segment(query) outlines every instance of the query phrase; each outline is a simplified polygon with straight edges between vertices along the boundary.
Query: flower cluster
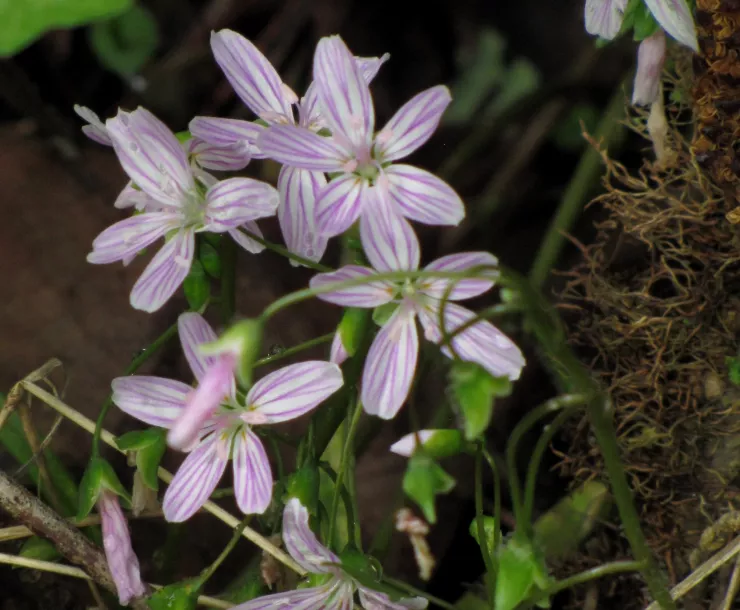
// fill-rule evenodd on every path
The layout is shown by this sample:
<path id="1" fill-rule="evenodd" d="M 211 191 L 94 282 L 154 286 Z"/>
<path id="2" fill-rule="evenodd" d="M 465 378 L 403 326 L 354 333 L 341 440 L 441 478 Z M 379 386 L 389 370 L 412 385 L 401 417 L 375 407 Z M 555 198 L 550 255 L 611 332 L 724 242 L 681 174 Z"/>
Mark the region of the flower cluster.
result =
<path id="1" fill-rule="evenodd" d="M 211 43 L 216 60 L 243 103 L 257 116 L 255 121 L 196 116 L 186 134 L 175 134 L 147 110 L 122 111 L 104 123 L 87 108 L 75 108 L 88 123 L 82 128 L 92 140 L 112 147 L 130 180 L 114 203 L 120 209 L 133 208 L 133 215 L 104 230 L 93 242 L 90 263 L 129 262 L 161 239 L 163 243 L 131 290 L 131 305 L 152 313 L 171 298 L 191 271 L 199 233 L 227 234 L 248 252 L 260 253 L 258 219 L 277 215 L 286 246 L 298 262 L 320 261 L 330 238 L 344 233 L 357 223 L 361 244 L 369 266 L 351 265 L 312 277 L 310 285 L 321 299 L 345 307 L 384 308 L 387 313 L 367 355 L 361 382 L 360 400 L 366 412 L 387 419 L 394 417 L 407 399 L 415 373 L 419 349 L 418 318 L 427 340 L 438 345 L 445 356 L 474 362 L 494 376 L 518 379 L 525 360 L 516 345 L 497 328 L 456 303 L 489 291 L 498 277 L 498 259 L 484 251 L 445 256 L 420 269 L 422 249 L 411 222 L 452 227 L 465 217 L 462 199 L 448 184 L 424 169 L 400 162 L 424 144 L 434 133 L 451 98 L 447 88 L 440 85 L 423 91 L 404 104 L 380 130 L 375 129 L 375 112 L 369 85 L 388 57 L 364 58 L 354 56 L 338 35 L 320 39 L 315 52 L 312 82 L 300 100 L 256 47 L 233 30 L 213 33 Z M 350 354 L 337 332 L 330 361 L 309 361 L 283 367 L 252 384 L 234 373 L 243 355 L 238 347 L 216 348 L 217 335 L 198 312 L 181 314 L 177 328 L 184 353 L 198 384 L 195 389 L 180 381 L 150 376 L 128 376 L 113 380 L 113 402 L 124 412 L 150 425 L 167 429 L 168 445 L 188 454 L 164 495 L 163 510 L 167 521 L 186 521 L 205 504 L 232 460 L 235 500 L 244 514 L 264 513 L 272 501 L 273 477 L 259 428 L 297 418 L 316 408 L 344 384 L 340 365 Z M 338 558 L 318 542 L 309 529 L 306 509 L 294 498 L 285 507 L 283 536 L 289 553 L 307 571 L 326 576 L 322 586 L 264 598 L 243 607 L 251 610 L 285 604 L 309 608 L 349 608 L 356 590 L 365 608 L 424 608 L 423 600 L 392 601 L 386 595 L 363 587 L 340 570 Z M 253 159 L 269 158 L 282 164 L 276 188 L 262 181 L 240 177 L 218 178 L 210 172 L 241 170 Z"/>

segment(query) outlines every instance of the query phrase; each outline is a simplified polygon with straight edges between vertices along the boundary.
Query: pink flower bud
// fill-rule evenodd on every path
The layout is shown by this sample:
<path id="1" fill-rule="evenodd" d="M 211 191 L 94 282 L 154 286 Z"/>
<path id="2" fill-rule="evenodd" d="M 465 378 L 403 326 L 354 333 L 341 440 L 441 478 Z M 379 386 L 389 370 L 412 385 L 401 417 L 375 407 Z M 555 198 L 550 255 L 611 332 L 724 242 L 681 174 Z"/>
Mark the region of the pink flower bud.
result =
<path id="1" fill-rule="evenodd" d="M 638 47 L 637 69 L 633 88 L 632 105 L 650 105 L 656 100 L 659 94 L 661 75 L 665 59 L 666 45 L 665 35 L 662 30 L 658 30 L 655 34 L 643 40 Z"/>
<path id="2" fill-rule="evenodd" d="M 141 579 L 139 562 L 133 550 L 127 521 L 121 509 L 117 495 L 109 491 L 103 491 L 100 495 L 98 501 L 98 509 L 101 517 L 104 549 L 109 568 L 116 586 L 120 603 L 125 606 L 134 598 L 142 597 L 147 594 L 147 588 Z"/>

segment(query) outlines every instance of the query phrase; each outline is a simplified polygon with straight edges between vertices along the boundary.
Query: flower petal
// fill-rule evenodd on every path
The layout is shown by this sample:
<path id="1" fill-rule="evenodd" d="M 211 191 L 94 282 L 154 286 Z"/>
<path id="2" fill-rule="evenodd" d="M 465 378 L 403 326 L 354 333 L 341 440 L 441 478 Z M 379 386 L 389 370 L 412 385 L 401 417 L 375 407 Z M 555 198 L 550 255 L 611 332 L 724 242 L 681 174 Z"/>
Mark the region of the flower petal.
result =
<path id="1" fill-rule="evenodd" d="M 178 333 L 183 351 L 187 361 L 196 379 L 200 382 L 204 379 L 208 369 L 217 362 L 217 356 L 206 356 L 201 353 L 200 346 L 217 341 L 217 335 L 201 314 L 194 312 L 185 312 L 178 317 Z"/>
<path id="2" fill-rule="evenodd" d="M 322 117 L 328 124 L 335 135 L 341 135 L 356 149 L 365 149 L 370 145 L 374 127 L 374 109 L 368 85 L 355 59 L 342 39 L 337 35 L 322 38 L 318 43 L 314 57 L 314 74 Z"/>
<path id="3" fill-rule="evenodd" d="M 192 391 L 192 387 L 179 381 L 158 377 L 137 375 L 133 376 L 115 378 L 112 382 L 112 401 L 116 406 L 129 415 L 147 424 L 164 428 L 170 428 L 182 411 L 189 395 Z"/>
<path id="4" fill-rule="evenodd" d="M 303 610 L 320 610 L 327 608 L 326 601 L 328 591 L 325 586 L 292 590 L 280 593 L 262 596 L 239 605 L 233 606 L 230 610 L 273 610 L 277 609 L 294 610 L 298 609 Z"/>
<path id="5" fill-rule="evenodd" d="M 194 234 L 192 230 L 182 230 L 168 241 L 159 251 L 150 262 L 134 286 L 130 298 L 130 302 L 133 307 L 150 313 L 159 309 L 177 290 L 188 274 L 193 259 L 195 246 Z"/>
<path id="6" fill-rule="evenodd" d="M 275 125 L 264 130 L 257 142 L 259 149 L 268 157 L 286 165 L 312 170 L 331 172 L 341 171 L 346 162 L 350 159 L 351 153 L 334 138 L 322 137 L 306 128 L 293 125 Z"/>
<path id="7" fill-rule="evenodd" d="M 452 344 L 461 359 L 478 363 L 495 376 L 505 376 L 512 380 L 518 379 L 525 364 L 524 356 L 514 342 L 486 320 L 481 320 L 469 328 L 457 334 L 452 340 Z M 438 309 L 429 307 L 418 312 L 427 339 L 435 343 L 440 343 L 442 339 Z M 473 312 L 454 303 L 448 302 L 445 306 L 445 325 L 449 334 L 453 334 L 455 330 L 475 316 Z M 452 352 L 447 346 L 440 349 L 447 357 L 452 357 Z"/>
<path id="8" fill-rule="evenodd" d="M 254 419 L 250 419 L 251 411 L 242 417 L 249 423 L 272 424 L 294 419 L 301 416 L 316 407 L 343 385 L 342 372 L 336 364 L 323 361 L 309 361 L 284 367 L 267 375 L 255 383 L 246 396 L 247 409 L 253 409 Z"/>
<path id="9" fill-rule="evenodd" d="M 319 299 L 345 307 L 373 308 L 391 302 L 395 295 L 397 290 L 394 285 L 386 282 L 376 281 L 378 282 L 369 282 L 318 294 Z M 316 289 L 333 284 L 363 278 L 367 278 L 377 275 L 375 271 L 369 268 L 355 265 L 347 265 L 333 272 L 317 274 L 310 279 L 310 288 Z"/>
<path id="10" fill-rule="evenodd" d="M 355 61 L 364 79 L 369 84 L 373 81 L 383 64 L 390 59 L 390 53 L 386 53 L 380 57 L 355 57 Z"/>
<path id="11" fill-rule="evenodd" d="M 658 98 L 660 89 L 661 76 L 666 54 L 666 37 L 661 29 L 654 34 L 642 40 L 638 48 L 637 61 L 637 68 L 634 81 L 632 100 L 632 105 L 650 105 Z"/>
<path id="12" fill-rule="evenodd" d="M 266 158 L 257 145 L 257 140 L 266 128 L 256 123 L 237 119 L 210 117 L 196 117 L 189 123 L 189 130 L 194 137 L 218 146 L 228 146 L 241 145 L 246 147 L 246 151 L 252 158 L 259 159 Z"/>
<path id="13" fill-rule="evenodd" d="M 464 204 L 459 196 L 448 184 L 429 172 L 412 166 L 401 164 L 394 164 L 384 170 L 389 182 L 389 195 L 399 208 L 404 216 L 412 220 L 431 225 L 457 225 L 465 216 Z"/>
<path id="14" fill-rule="evenodd" d="M 97 114 L 90 109 L 82 106 L 74 105 L 73 108 L 76 114 L 89 123 L 81 128 L 87 137 L 96 142 L 103 145 L 112 146 L 112 143 L 105 126 L 100 119 Z"/>
<path id="15" fill-rule="evenodd" d="M 289 251 L 313 261 L 319 261 L 324 253 L 328 242 L 328 238 L 319 234 L 316 229 L 315 222 L 315 204 L 317 195 L 326 184 L 326 180 L 323 172 L 312 171 L 284 166 L 280 172 L 278 180 L 278 189 L 280 196 L 280 203 L 277 214 L 284 240 Z"/>
<path id="16" fill-rule="evenodd" d="M 216 232 L 235 228 L 249 221 L 275 215 L 279 202 L 279 193 L 274 187 L 264 182 L 250 178 L 230 178 L 219 182 L 208 190 L 206 196 L 207 204 L 206 215 L 207 229 Z"/>
<path id="17" fill-rule="evenodd" d="M 234 489 L 236 501 L 241 511 L 245 514 L 261 514 L 266 511 L 271 502 L 273 487 L 273 478 L 270 463 L 261 440 L 250 429 L 243 429 L 236 435 L 233 453 L 234 483 Z"/>
<path id="18" fill-rule="evenodd" d="M 384 162 L 404 158 L 416 150 L 428 140 L 437 128 L 443 113 L 452 100 L 449 90 L 446 86 L 438 85 L 418 94 L 400 108 L 375 138 L 375 152 Z"/>
<path id="19" fill-rule="evenodd" d="M 367 182 L 358 176 L 351 174 L 345 174 L 334 179 L 320 191 L 316 204 L 316 225 L 319 233 L 328 237 L 338 235 L 349 229 L 359 217 L 363 210 L 368 189 Z"/>
<path id="20" fill-rule="evenodd" d="M 360 221 L 360 236 L 364 251 L 371 265 L 378 271 L 390 271 L 417 270 L 420 259 L 420 248 L 417 236 L 409 222 L 397 212 L 385 193 L 377 187 L 371 187 L 366 192 L 367 200 L 363 207 L 363 211 Z"/>
<path id="21" fill-rule="evenodd" d="M 154 207 L 153 205 L 157 202 L 144 192 L 139 189 L 135 188 L 132 182 L 129 182 L 120 193 L 114 203 L 114 207 L 118 209 L 125 209 L 130 207 L 134 207 L 138 210 L 143 210 L 148 207 Z"/>
<path id="22" fill-rule="evenodd" d="M 475 297 L 491 289 L 499 275 L 498 269 L 481 269 L 475 274 L 476 277 L 457 281 L 444 279 L 430 280 L 423 280 L 419 282 L 419 289 L 429 296 L 442 299 L 446 294 L 451 283 L 454 287 L 446 297 L 450 300 L 463 300 Z M 425 267 L 425 271 L 462 272 L 477 267 L 498 267 L 498 259 L 489 252 L 467 252 L 454 254 L 442 257 L 434 261 Z"/>
<path id="23" fill-rule="evenodd" d="M 402 304 L 399 308 L 377 334 L 368 353 L 362 376 L 361 401 L 366 412 L 384 419 L 390 419 L 394 417 L 407 399 L 416 368 L 419 344 L 415 320 L 416 315 L 412 307 Z"/>
<path id="24" fill-rule="evenodd" d="M 177 227 L 180 222 L 180 215 L 158 212 L 150 212 L 136 215 L 111 225 L 96 237 L 93 243 L 93 250 L 87 255 L 87 262 L 95 264 L 105 264 L 129 258 L 159 239 L 171 230 Z"/>
<path id="25" fill-rule="evenodd" d="M 309 527 L 309 516 L 306 507 L 296 498 L 292 498 L 286 503 L 283 514 L 283 538 L 286 549 L 293 559 L 309 573 L 328 573 L 334 571 L 334 567 L 324 565 L 328 563 L 340 563 L 339 557 L 321 544 Z"/>
<path id="26" fill-rule="evenodd" d="M 334 335 L 330 350 L 330 362 L 340 365 L 350 356 L 343 343 L 341 334 L 339 330 L 337 330 Z"/>
<path id="27" fill-rule="evenodd" d="M 224 29 L 211 35 L 211 45 L 214 57 L 237 94 L 247 106 L 261 118 L 270 123 L 277 120 L 292 121 L 292 111 L 290 95 L 286 95 L 286 88 L 273 66 L 254 44 L 233 30 Z"/>
<path id="28" fill-rule="evenodd" d="M 624 11 L 626 7 L 626 0 L 586 0 L 584 11 L 585 29 L 589 34 L 598 36 L 607 40 L 612 40 L 619 32 L 621 28 L 624 16 Z"/>
<path id="29" fill-rule="evenodd" d="M 203 430 L 224 401 L 234 394 L 234 371 L 236 364 L 236 356 L 229 354 L 225 354 L 215 360 L 214 364 L 209 367 L 195 391 L 191 393 L 181 413 L 171 427 L 167 436 L 167 443 L 170 447 L 182 451 L 188 450 L 203 434 Z"/>
<path id="30" fill-rule="evenodd" d="M 359 585 L 358 586 L 360 601 L 363 607 L 367 610 L 422 610 L 427 608 L 428 601 L 421 597 L 403 598 L 395 602 L 390 599 L 385 593 L 378 592 Z"/>
<path id="31" fill-rule="evenodd" d="M 208 499 L 220 480 L 226 467 L 228 452 L 224 450 L 223 445 L 226 441 L 221 433 L 216 432 L 205 439 L 188 455 L 177 471 L 164 496 L 162 508 L 166 520 L 170 522 L 182 522 L 188 519 L 199 510 Z"/>
<path id="32" fill-rule="evenodd" d="M 193 161 L 199 166 L 203 168 L 218 171 L 237 171 L 245 168 L 248 164 L 251 158 L 248 151 L 248 146 L 244 143 L 237 143 L 229 145 L 218 145 L 208 142 L 196 137 L 192 137 L 187 143 L 186 147 L 188 153 Z"/>
<path id="33" fill-rule="evenodd" d="M 698 52 L 698 45 L 696 29 L 691 11 L 686 0 L 645 0 L 645 4 L 660 26 L 671 36 L 680 43 Z"/>
<path id="34" fill-rule="evenodd" d="M 227 231 L 234 241 L 248 252 L 255 254 L 262 252 L 265 248 L 262 244 L 253 239 L 238 229 L 232 229 Z M 244 224 L 242 228 L 259 237 L 264 236 L 255 222 L 251 221 Z"/>

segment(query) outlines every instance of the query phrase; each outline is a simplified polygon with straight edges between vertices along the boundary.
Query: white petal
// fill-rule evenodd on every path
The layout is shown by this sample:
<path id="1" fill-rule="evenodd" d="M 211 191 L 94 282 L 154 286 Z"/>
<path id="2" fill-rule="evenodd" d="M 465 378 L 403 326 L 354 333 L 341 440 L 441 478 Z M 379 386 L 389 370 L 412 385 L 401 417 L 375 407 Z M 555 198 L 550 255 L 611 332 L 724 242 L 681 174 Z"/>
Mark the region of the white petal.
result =
<path id="1" fill-rule="evenodd" d="M 645 0 L 646 5 L 658 23 L 669 35 L 682 44 L 698 52 L 697 34 L 691 10 L 686 0 Z"/>
<path id="2" fill-rule="evenodd" d="M 164 428 L 169 428 L 179 416 L 192 389 L 189 385 L 179 381 L 158 377 L 138 376 L 118 377 L 112 381 L 113 401 L 116 406 L 129 415 L 148 424 Z"/>
<path id="3" fill-rule="evenodd" d="M 149 213 L 138 214 L 118 222 L 104 230 L 93 242 L 93 251 L 87 255 L 87 261 L 94 264 L 105 264 L 121 260 L 129 259 L 179 225 L 181 219 L 179 215 L 159 212 L 147 212 Z"/>
<path id="4" fill-rule="evenodd" d="M 389 182 L 389 194 L 404 216 L 412 220 L 431 225 L 457 225 L 465 216 L 464 204 L 459 196 L 448 184 L 429 172 L 412 166 L 400 164 L 394 164 L 384 170 Z"/>
<path id="5" fill-rule="evenodd" d="M 273 487 L 273 478 L 270 463 L 261 440 L 250 429 L 242 429 L 236 436 L 233 452 L 234 484 L 235 498 L 240 509 L 245 514 L 261 514 L 266 511 L 271 502 Z"/>
<path id="6" fill-rule="evenodd" d="M 425 271 L 438 271 L 463 273 L 470 268 L 481 267 L 471 279 L 453 280 L 442 279 L 434 280 L 421 280 L 418 284 L 418 288 L 426 294 L 439 299 L 444 298 L 451 284 L 452 288 L 447 296 L 448 300 L 462 300 L 475 297 L 491 289 L 499 274 L 498 269 L 490 269 L 498 266 L 498 258 L 487 252 L 463 252 L 442 257 L 425 266 Z"/>
<path id="7" fill-rule="evenodd" d="M 207 229 L 216 232 L 222 232 L 229 229 L 233 229 L 249 221 L 275 215 L 279 202 L 279 195 L 277 189 L 262 181 L 249 178 L 231 178 L 219 182 L 208 190 L 206 195 L 207 203 L 206 215 Z"/>
<path id="8" fill-rule="evenodd" d="M 626 4 L 626 0 L 586 0 L 584 10 L 585 28 L 588 33 L 602 38 L 608 40 L 612 40 L 620 31 L 624 16 L 624 12 Z"/>
<path id="9" fill-rule="evenodd" d="M 341 288 L 327 292 L 319 293 L 317 297 L 328 302 L 347 307 L 373 308 L 391 302 L 396 294 L 397 288 L 391 283 L 378 281 L 374 282 L 369 281 L 358 285 Z M 310 280 L 310 288 L 315 289 L 337 283 L 371 277 L 376 274 L 375 270 L 355 265 L 347 265 L 334 272 L 317 274 Z"/>
<path id="10" fill-rule="evenodd" d="M 283 538 L 286 549 L 293 559 L 308 572 L 315 573 L 323 573 L 332 572 L 334 568 L 324 564 L 341 562 L 337 556 L 321 544 L 309 527 L 307 510 L 297 498 L 292 498 L 286 503 L 283 514 Z"/>

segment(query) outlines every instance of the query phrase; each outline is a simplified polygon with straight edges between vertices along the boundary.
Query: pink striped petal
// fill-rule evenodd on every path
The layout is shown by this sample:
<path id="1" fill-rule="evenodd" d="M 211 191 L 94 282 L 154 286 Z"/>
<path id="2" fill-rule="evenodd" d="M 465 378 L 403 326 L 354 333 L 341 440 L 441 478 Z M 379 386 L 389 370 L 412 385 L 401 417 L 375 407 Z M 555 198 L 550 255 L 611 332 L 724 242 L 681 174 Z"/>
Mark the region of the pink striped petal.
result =
<path id="1" fill-rule="evenodd" d="M 247 235 L 238 229 L 232 229 L 227 231 L 234 241 L 248 252 L 255 254 L 262 252 L 265 248 L 264 246 Z M 259 237 L 263 237 L 262 233 L 256 223 L 251 221 L 244 224 L 242 228 Z"/>
<path id="2" fill-rule="evenodd" d="M 691 10 L 686 0 L 645 0 L 645 4 L 661 27 L 672 37 L 680 43 L 698 52 L 697 34 Z"/>
<path id="3" fill-rule="evenodd" d="M 366 83 L 370 84 L 374 79 L 382 66 L 390 57 L 390 53 L 386 53 L 380 57 L 355 57 L 355 61 Z"/>
<path id="4" fill-rule="evenodd" d="M 217 335 L 201 314 L 194 312 L 185 312 L 178 317 L 178 333 L 184 355 L 196 379 L 200 382 L 204 379 L 208 369 L 217 362 L 217 356 L 206 356 L 201 353 L 200 346 L 217 341 Z"/>
<path id="5" fill-rule="evenodd" d="M 93 250 L 87 255 L 87 262 L 94 264 L 105 264 L 130 258 L 178 226 L 181 220 L 179 215 L 175 214 L 156 212 L 138 214 L 112 225 L 99 234 L 93 242 Z"/>
<path id="6" fill-rule="evenodd" d="M 230 178 L 219 182 L 210 188 L 206 194 L 207 206 L 206 215 L 207 229 L 216 232 L 221 232 L 238 227 L 246 222 L 274 215 L 279 203 L 279 193 L 274 187 L 264 182 L 250 178 Z"/>
<path id="7" fill-rule="evenodd" d="M 301 98 L 298 108 L 299 114 L 299 120 L 298 124 L 302 127 L 317 131 L 326 125 L 322 118 L 320 112 L 320 107 L 316 84 L 315 82 L 311 82 L 303 98 Z"/>
<path id="8" fill-rule="evenodd" d="M 419 344 L 415 320 L 416 315 L 412 307 L 403 304 L 377 334 L 368 353 L 362 376 L 361 401 L 366 412 L 384 419 L 391 419 L 396 415 L 406 400 L 415 374 Z"/>
<path id="9" fill-rule="evenodd" d="M 286 503 L 283 514 L 283 538 L 286 550 L 296 562 L 308 572 L 313 573 L 332 573 L 336 568 L 324 564 L 340 563 L 339 557 L 320 543 L 310 528 L 308 511 L 297 498 L 292 498 Z"/>
<path id="10" fill-rule="evenodd" d="M 73 108 L 76 114 L 89 124 L 82 127 L 82 130 L 88 138 L 100 144 L 108 146 L 113 146 L 105 126 L 97 114 L 90 109 L 79 105 L 74 105 Z"/>
<path id="11" fill-rule="evenodd" d="M 425 267 L 426 271 L 458 272 L 463 274 L 466 270 L 481 266 L 474 278 L 459 280 L 460 281 L 443 279 L 431 280 L 421 280 L 418 285 L 420 290 L 429 296 L 439 299 L 443 298 L 447 292 L 449 285 L 454 285 L 447 298 L 451 300 L 463 300 L 475 297 L 491 289 L 499 274 L 498 270 L 489 268 L 498 266 L 498 258 L 487 252 L 467 252 L 449 255 L 439 258 Z"/>
<path id="12" fill-rule="evenodd" d="M 437 430 L 422 430 L 415 433 L 411 433 L 404 436 L 393 444 L 389 449 L 391 452 L 404 457 L 411 457 L 416 450 L 419 444 L 423 445 L 431 438 L 432 438 Z"/>
<path id="13" fill-rule="evenodd" d="M 428 607 L 428 601 L 421 597 L 407 598 L 403 598 L 395 602 L 390 599 L 386 594 L 369 589 L 358 585 L 359 594 L 361 605 L 367 610 L 422 610 Z"/>
<path id="14" fill-rule="evenodd" d="M 189 272 L 194 255 L 195 243 L 193 230 L 182 230 L 168 241 L 159 251 L 150 262 L 134 286 L 130 298 L 130 302 L 133 307 L 150 313 L 159 309 L 178 289 Z"/>
<path id="15" fill-rule="evenodd" d="M 278 609 L 291 610 L 321 610 L 328 609 L 327 602 L 328 589 L 324 586 L 292 590 L 280 593 L 262 596 L 239 605 L 233 606 L 230 610 L 274 610 Z"/>
<path id="16" fill-rule="evenodd" d="M 248 164 L 251 158 L 249 154 L 247 145 L 243 143 L 239 143 L 226 146 L 213 144 L 196 137 L 193 137 L 187 142 L 186 149 L 192 160 L 199 166 L 203 168 L 218 171 L 237 171 L 245 168 Z"/>
<path id="17" fill-rule="evenodd" d="M 397 287 L 387 282 L 376 281 L 376 282 L 369 281 L 355 286 L 346 287 L 318 294 L 319 299 L 341 306 L 348 307 L 373 308 L 391 302 L 397 293 Z M 317 274 L 310 279 L 310 288 L 319 289 L 336 283 L 371 277 L 377 274 L 371 268 L 353 265 L 347 265 L 334 272 Z"/>
<path id="18" fill-rule="evenodd" d="M 627 0 L 586 0 L 584 9 L 585 29 L 589 34 L 598 36 L 607 40 L 611 40 L 616 37 L 620 30 L 622 25 Z"/>
<path id="19" fill-rule="evenodd" d="M 394 164 L 384 170 L 390 184 L 389 189 L 389 194 L 391 198 L 406 217 L 424 224 L 435 225 L 457 225 L 465 216 L 464 204 L 459 196 L 448 184 L 429 172 L 412 166 L 401 164 Z"/>
<path id="20" fill-rule="evenodd" d="M 159 377 L 137 376 L 117 377 L 112 381 L 113 403 L 125 413 L 147 424 L 164 428 L 170 428 L 182 411 L 192 389 L 189 385 L 178 381 Z"/>
<path id="21" fill-rule="evenodd" d="M 312 170 L 331 172 L 343 171 L 343 167 L 351 158 L 351 153 L 334 138 L 322 137 L 306 128 L 293 125 L 274 125 L 263 131 L 258 141 L 258 147 L 266 156 L 286 165 Z"/>
<path id="22" fill-rule="evenodd" d="M 371 265 L 378 271 L 388 271 L 417 270 L 420 259 L 420 248 L 417 236 L 408 221 L 399 214 L 383 192 L 378 186 L 367 189 L 367 201 L 364 206 L 364 210 L 360 220 L 360 236 L 364 251 Z"/>
<path id="23" fill-rule="evenodd" d="M 494 376 L 505 376 L 512 380 L 518 379 L 525 364 L 524 356 L 514 342 L 486 320 L 481 320 L 469 328 L 457 334 L 451 342 L 461 359 L 478 363 L 489 371 Z M 454 303 L 448 302 L 445 307 L 445 325 L 449 335 L 476 315 L 473 312 Z M 429 308 L 419 310 L 420 319 L 427 339 L 435 343 L 442 341 L 438 309 Z M 452 357 L 452 353 L 447 346 L 441 350 L 447 357 Z"/>
<path id="24" fill-rule="evenodd" d="M 222 404 L 234 395 L 234 371 L 236 364 L 236 357 L 232 354 L 225 354 L 215 359 L 215 363 L 209 367 L 195 391 L 190 394 L 182 411 L 171 427 L 167 436 L 167 444 L 174 449 L 185 451 L 191 447 L 202 436 L 202 431 Z"/>
<path id="25" fill-rule="evenodd" d="M 318 43 L 314 57 L 314 79 L 320 104 L 322 117 L 328 124 L 335 135 L 340 135 L 350 143 L 355 150 L 366 150 L 370 147 L 374 126 L 374 109 L 368 85 L 353 55 L 339 36 L 323 37 Z"/>
<path id="26" fill-rule="evenodd" d="M 449 90 L 446 86 L 438 85 L 418 94 L 400 108 L 375 138 L 375 152 L 384 162 L 404 158 L 416 150 L 428 140 L 437 128 L 445 110 L 452 100 Z"/>
<path id="27" fill-rule="evenodd" d="M 184 522 L 199 510 L 208 499 L 224 473 L 228 459 L 228 439 L 224 439 L 221 433 L 213 433 L 199 444 L 186 458 L 177 471 L 164 496 L 162 507 L 165 518 L 168 522 Z"/>
<path id="28" fill-rule="evenodd" d="M 634 81 L 632 100 L 632 105 L 649 105 L 656 101 L 659 96 L 661 77 L 666 55 L 666 39 L 663 31 L 659 30 L 654 34 L 642 40 L 638 48 L 637 61 L 637 68 Z"/>
<path id="29" fill-rule="evenodd" d="M 121 209 L 125 209 L 131 207 L 135 207 L 136 210 L 143 210 L 148 207 L 154 207 L 153 204 L 156 204 L 155 200 L 144 192 L 134 187 L 133 183 L 129 182 L 120 193 L 114 203 L 114 207 Z"/>
<path id="30" fill-rule="evenodd" d="M 245 147 L 248 154 L 255 159 L 262 159 L 266 157 L 257 146 L 257 142 L 265 127 L 256 123 L 237 119 L 209 117 L 196 117 L 189 123 L 189 130 L 193 136 L 206 142 L 219 146 L 232 146 L 237 145 Z"/>
<path id="31" fill-rule="evenodd" d="M 272 65 L 256 46 L 239 34 L 231 30 L 225 29 L 211 35 L 211 47 L 216 60 L 237 94 L 247 106 L 261 118 L 269 123 L 278 122 L 292 122 L 292 97 Z"/>
<path id="32" fill-rule="evenodd" d="M 273 488 L 273 478 L 269 461 L 262 442 L 255 433 L 248 429 L 243 429 L 236 435 L 233 453 L 234 489 L 237 505 L 244 514 L 263 514 L 269 506 L 271 501 Z"/>
<path id="33" fill-rule="evenodd" d="M 338 329 L 334 335 L 330 350 L 330 362 L 340 365 L 350 357 L 343 343 L 341 334 Z"/>
<path id="34" fill-rule="evenodd" d="M 249 411 L 241 418 L 248 423 L 257 424 L 272 424 L 295 419 L 315 408 L 343 385 L 342 372 L 336 364 L 322 361 L 309 361 L 284 367 L 264 377 L 255 383 L 247 395 L 246 402 Z"/>
<path id="35" fill-rule="evenodd" d="M 319 261 L 324 253 L 329 239 L 319 234 L 316 229 L 315 222 L 315 204 L 317 195 L 326 184 L 324 173 L 285 166 L 281 169 L 278 180 L 278 190 L 280 194 L 280 204 L 277 214 L 284 240 L 289 251 L 313 261 Z"/>
<path id="36" fill-rule="evenodd" d="M 345 174 L 334 179 L 320 191 L 316 205 L 316 225 L 319 233 L 328 237 L 338 235 L 349 229 L 360 216 L 364 208 L 368 186 L 365 180 L 353 174 Z"/>

